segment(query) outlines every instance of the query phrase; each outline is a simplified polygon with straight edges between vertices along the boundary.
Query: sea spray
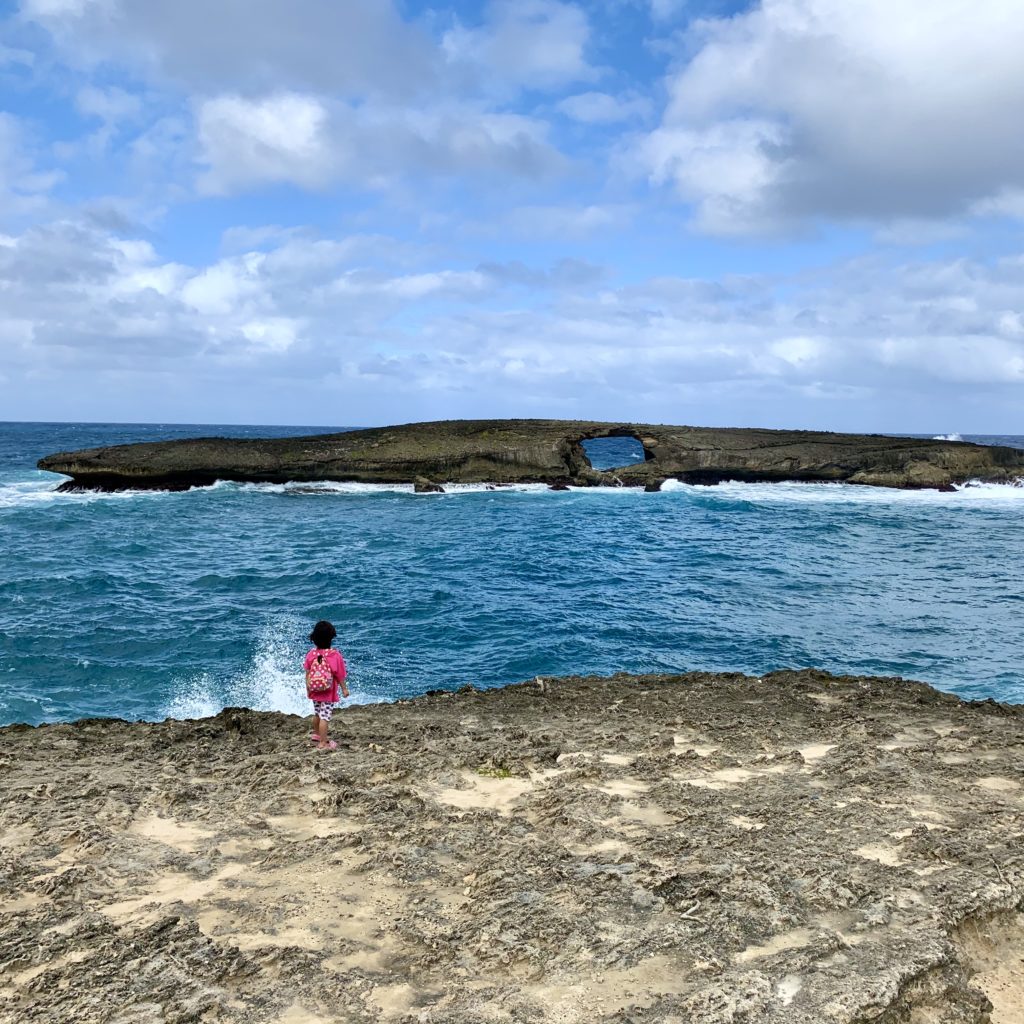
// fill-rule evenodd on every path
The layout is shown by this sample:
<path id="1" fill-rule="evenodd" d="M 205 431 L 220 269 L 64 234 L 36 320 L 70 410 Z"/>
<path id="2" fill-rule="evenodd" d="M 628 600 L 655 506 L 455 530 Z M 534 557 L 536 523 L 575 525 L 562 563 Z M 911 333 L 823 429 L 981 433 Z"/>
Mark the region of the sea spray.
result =
<path id="1" fill-rule="evenodd" d="M 294 639 L 301 629 L 301 623 L 289 620 L 280 620 L 272 625 L 268 625 L 257 639 L 255 652 L 241 672 L 212 669 L 172 682 L 172 694 L 162 710 L 162 717 L 181 719 L 195 719 L 214 715 L 226 707 L 233 706 L 303 715 L 309 714 L 309 703 L 305 697 L 301 667 L 301 658 L 305 648 Z"/>
<path id="2" fill-rule="evenodd" d="M 299 638 L 313 625 L 293 618 L 281 618 L 267 625 L 256 638 L 255 650 L 242 672 L 219 673 L 208 671 L 198 673 L 172 683 L 172 693 L 157 717 L 184 720 L 213 716 L 227 707 L 240 707 L 305 716 L 311 714 L 311 705 L 305 690 L 302 660 L 310 645 Z M 365 690 L 354 673 L 350 680 L 351 697 L 345 704 L 378 703 L 383 697 Z M 335 645 L 343 650 L 343 644 L 337 641 Z"/>

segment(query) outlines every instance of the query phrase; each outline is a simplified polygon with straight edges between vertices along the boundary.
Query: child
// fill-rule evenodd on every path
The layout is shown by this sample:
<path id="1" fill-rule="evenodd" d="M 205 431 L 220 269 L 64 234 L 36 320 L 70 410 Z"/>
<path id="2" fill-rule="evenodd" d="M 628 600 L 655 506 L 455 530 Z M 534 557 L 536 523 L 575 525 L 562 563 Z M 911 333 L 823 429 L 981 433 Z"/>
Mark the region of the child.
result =
<path id="1" fill-rule="evenodd" d="M 309 637 L 314 646 L 305 656 L 304 667 L 306 676 L 307 694 L 313 702 L 314 720 L 314 730 L 310 736 L 310 740 L 316 741 L 320 750 L 335 749 L 337 744 L 327 738 L 328 726 L 334 707 L 339 701 L 338 691 L 340 686 L 342 697 L 349 698 L 349 691 L 346 684 L 347 669 L 341 653 L 331 648 L 332 643 L 337 634 L 334 626 L 329 621 L 321 621 L 316 623 Z"/>

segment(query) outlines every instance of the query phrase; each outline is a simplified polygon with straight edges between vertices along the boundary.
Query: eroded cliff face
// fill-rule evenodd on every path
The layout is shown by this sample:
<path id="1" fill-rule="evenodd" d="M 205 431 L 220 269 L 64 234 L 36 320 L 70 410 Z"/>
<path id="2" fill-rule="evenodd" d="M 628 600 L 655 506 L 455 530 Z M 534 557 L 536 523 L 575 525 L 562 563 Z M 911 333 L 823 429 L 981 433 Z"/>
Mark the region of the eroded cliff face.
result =
<path id="1" fill-rule="evenodd" d="M 1013 706 L 965 702 L 915 683 L 802 671 L 752 677 L 710 674 L 553 680 L 487 691 L 442 692 L 399 704 L 345 708 L 331 722 L 339 750 L 320 754 L 308 743 L 309 720 L 235 709 L 202 721 L 152 724 L 105 721 L 0 730 L 0 1020 L 7 1022 L 303 1022 L 475 1024 L 481 1020 L 653 1024 L 861 1024 L 866 1021 L 977 1024 L 1020 1024 L 1024 1005 L 1024 934 L 1018 909 L 1024 896 L 1024 712 Z"/>
<path id="2" fill-rule="evenodd" d="M 282 482 L 323 480 L 392 483 L 546 483 L 554 486 L 616 484 L 654 488 L 667 479 L 710 484 L 727 479 L 753 481 L 836 481 L 892 487 L 947 487 L 970 480 L 1014 481 L 1024 476 L 1024 451 L 956 442 L 817 432 L 706 428 L 644 424 L 545 420 L 435 421 L 301 438 L 254 440 L 211 438 L 127 445 L 55 454 L 41 460 L 38 467 L 72 477 L 67 488 L 187 488 L 221 480 Z M 644 445 L 645 462 L 611 472 L 597 472 L 589 465 L 581 441 L 608 436 L 634 436 Z"/>

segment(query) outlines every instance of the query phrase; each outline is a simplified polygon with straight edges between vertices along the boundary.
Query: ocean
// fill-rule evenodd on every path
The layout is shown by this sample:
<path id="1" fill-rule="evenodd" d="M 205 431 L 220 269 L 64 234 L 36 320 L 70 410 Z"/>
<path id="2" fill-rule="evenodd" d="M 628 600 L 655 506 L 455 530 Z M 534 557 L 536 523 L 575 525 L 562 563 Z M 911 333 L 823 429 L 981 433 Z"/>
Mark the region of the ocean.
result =
<path id="1" fill-rule="evenodd" d="M 540 676 L 703 670 L 762 674 L 774 669 L 813 666 L 834 672 L 911 677 L 972 698 L 1024 701 L 1020 640 L 1024 630 L 1024 487 L 970 484 L 949 495 L 820 484 L 670 485 L 655 495 L 632 489 L 456 488 L 452 493 L 415 495 L 408 486 L 218 484 L 179 493 L 56 494 L 59 477 L 35 469 L 36 459 L 51 452 L 98 445 L 191 436 L 280 436 L 326 432 L 324 427 L 0 423 L 0 724 L 53 722 L 100 716 L 152 720 L 206 716 L 228 706 L 306 713 L 300 665 L 311 623 L 323 617 L 336 623 L 356 702 L 385 701 L 439 688 L 490 687 Z M 611 441 L 591 455 L 598 468 L 628 460 L 628 441 Z M 1024 447 L 1024 436 L 980 437 L 963 438 Z"/>

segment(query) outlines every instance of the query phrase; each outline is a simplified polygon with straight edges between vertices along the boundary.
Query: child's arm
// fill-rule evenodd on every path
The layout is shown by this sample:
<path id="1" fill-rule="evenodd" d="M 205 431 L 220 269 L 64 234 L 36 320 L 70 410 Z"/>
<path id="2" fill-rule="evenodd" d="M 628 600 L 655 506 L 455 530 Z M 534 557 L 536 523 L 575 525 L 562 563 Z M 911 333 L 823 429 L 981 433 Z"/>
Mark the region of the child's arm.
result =
<path id="1" fill-rule="evenodd" d="M 347 699 L 350 695 L 346 682 L 347 674 L 347 667 L 343 656 L 339 650 L 337 651 L 339 664 L 338 681 L 340 685 L 342 696 Z"/>

